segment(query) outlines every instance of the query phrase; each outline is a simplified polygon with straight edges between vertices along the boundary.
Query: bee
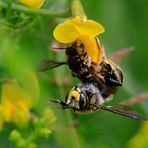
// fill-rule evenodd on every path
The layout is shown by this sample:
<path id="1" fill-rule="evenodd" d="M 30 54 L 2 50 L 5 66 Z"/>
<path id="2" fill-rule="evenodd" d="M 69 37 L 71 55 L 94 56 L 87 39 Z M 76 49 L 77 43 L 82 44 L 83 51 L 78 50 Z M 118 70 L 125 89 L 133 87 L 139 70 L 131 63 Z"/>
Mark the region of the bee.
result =
<path id="1" fill-rule="evenodd" d="M 60 107 L 64 109 L 69 108 L 73 110 L 75 112 L 79 112 L 83 113 L 92 112 L 99 110 L 105 110 L 117 114 L 138 120 L 148 120 L 148 118 L 144 117 L 131 109 L 130 107 L 124 105 L 106 106 L 101 105 L 107 100 L 102 97 L 102 94 L 96 85 L 92 83 L 81 83 L 83 82 L 79 83 L 69 91 L 68 95 L 66 97 L 65 101 L 57 100 L 49 100 L 52 102 L 57 103 Z"/>
<path id="2" fill-rule="evenodd" d="M 90 56 L 89 56 L 85 50 L 85 45 L 79 40 L 77 40 L 71 45 L 66 48 L 67 61 L 66 62 L 52 61 L 48 60 L 44 61 L 40 69 L 42 71 L 50 69 L 66 64 L 68 65 L 70 69 L 73 76 L 76 77 L 81 80 L 81 82 L 87 83 L 86 82 L 92 83 L 96 83 L 97 86 L 102 93 L 102 95 L 104 98 L 108 98 L 115 94 L 116 91 L 119 86 L 122 86 L 123 82 L 123 74 L 121 68 L 118 66 L 111 60 L 107 58 L 106 57 L 104 51 L 100 46 L 97 39 L 96 38 L 96 42 L 99 52 L 101 53 L 101 57 L 99 63 L 96 63 L 92 61 Z"/>

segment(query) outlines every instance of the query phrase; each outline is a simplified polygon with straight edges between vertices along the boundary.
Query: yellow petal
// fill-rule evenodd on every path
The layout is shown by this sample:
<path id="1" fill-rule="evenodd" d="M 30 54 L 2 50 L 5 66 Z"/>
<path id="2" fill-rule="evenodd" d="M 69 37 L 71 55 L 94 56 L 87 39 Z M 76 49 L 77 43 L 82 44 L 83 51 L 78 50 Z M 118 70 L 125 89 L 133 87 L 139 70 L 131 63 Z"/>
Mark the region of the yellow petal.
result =
<path id="1" fill-rule="evenodd" d="M 75 28 L 72 22 L 72 20 L 66 20 L 65 22 L 58 25 L 54 30 L 53 34 L 56 40 L 63 43 L 69 43 L 74 41 L 80 36 L 82 35 L 80 34 L 79 33 Z"/>
<path id="2" fill-rule="evenodd" d="M 21 84 L 24 90 L 26 90 L 26 92 L 28 92 L 31 97 L 33 101 L 32 102 L 32 106 L 37 105 L 37 104 L 39 100 L 40 90 L 38 80 L 36 75 L 32 70 L 24 68 L 23 71 L 23 75 L 22 73 L 21 79 L 20 77 L 22 83 Z"/>
<path id="3" fill-rule="evenodd" d="M 99 47 L 99 43 L 97 39 L 89 36 L 81 36 L 79 39 L 84 45 L 85 50 L 88 55 L 90 56 L 92 61 L 96 63 L 98 63 L 100 59 L 101 53 L 101 51 Z"/>
<path id="4" fill-rule="evenodd" d="M 135 137 L 132 137 L 128 143 L 128 148 L 134 148 L 132 147 L 137 148 L 147 148 L 148 146 L 148 133 L 147 135 L 148 131 L 148 123 L 147 122 L 143 122 L 142 126 L 139 130 L 134 136 Z"/>
<path id="5" fill-rule="evenodd" d="M 29 110 L 25 109 L 26 110 L 21 110 L 18 108 L 16 108 L 15 113 L 16 114 L 13 114 L 12 118 L 12 122 L 16 124 L 17 126 L 21 127 L 25 125 L 29 120 L 29 116 L 30 114 Z"/>
<path id="6" fill-rule="evenodd" d="M 42 7 L 42 6 L 45 2 L 45 0 L 20 0 L 20 2 L 28 7 L 28 8 L 33 9 L 38 9 Z"/>
<path id="7" fill-rule="evenodd" d="M 12 83 L 5 83 L 2 87 L 2 105 L 6 103 L 4 102 L 8 100 L 11 102 L 15 103 L 19 101 L 24 102 L 25 105 L 26 103 L 26 107 L 27 105 L 29 109 L 31 106 L 31 98 L 29 94 L 27 92 L 17 85 Z"/>
<path id="8" fill-rule="evenodd" d="M 22 124 L 27 122 L 29 118 L 29 110 L 31 106 L 31 100 L 30 95 L 20 87 L 15 84 L 9 82 L 9 83 L 4 84 L 2 87 L 2 95 L 1 104 L 3 108 L 3 117 L 6 122 L 12 122 L 17 124 L 21 123 Z"/>
<path id="9" fill-rule="evenodd" d="M 21 102 L 14 104 L 13 105 L 10 101 L 8 104 L 8 101 L 6 105 L 6 102 L 3 106 L 3 112 L 4 120 L 7 122 L 11 122 L 17 124 L 19 126 L 23 126 L 29 119 L 29 111 L 27 107 L 26 109 L 26 106 L 22 103 L 24 102 L 20 103 Z"/>
<path id="10" fill-rule="evenodd" d="M 4 119 L 3 116 L 3 108 L 1 104 L 0 105 L 0 132 L 3 128 Z"/>
<path id="11" fill-rule="evenodd" d="M 86 36 L 95 37 L 100 34 L 104 32 L 104 27 L 100 24 L 92 20 L 88 20 L 84 21 L 79 17 L 75 17 L 75 18 L 68 20 L 67 20 L 63 23 L 59 24 L 55 29 L 53 33 L 54 36 L 57 41 L 64 43 L 69 43 L 74 41 L 80 37 L 86 35 Z"/>
<path id="12" fill-rule="evenodd" d="M 14 106 L 10 101 L 6 100 L 5 99 L 5 104 L 3 104 L 3 117 L 6 122 L 10 122 L 12 118 L 12 116 L 14 112 Z"/>
<path id="13" fill-rule="evenodd" d="M 74 26 L 81 35 L 86 35 L 91 37 L 95 37 L 100 34 L 104 32 L 104 27 L 99 23 L 95 21 L 91 20 L 82 21 L 79 17 L 77 17 L 71 21 L 73 21 L 73 24 Z"/>

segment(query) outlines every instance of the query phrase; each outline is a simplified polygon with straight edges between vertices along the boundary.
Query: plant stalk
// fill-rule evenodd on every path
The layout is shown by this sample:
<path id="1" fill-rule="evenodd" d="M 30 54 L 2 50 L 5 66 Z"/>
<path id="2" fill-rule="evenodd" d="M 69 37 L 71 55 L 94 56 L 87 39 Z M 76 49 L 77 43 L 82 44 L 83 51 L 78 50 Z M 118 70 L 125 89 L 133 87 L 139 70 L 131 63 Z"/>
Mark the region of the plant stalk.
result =
<path id="1" fill-rule="evenodd" d="M 87 17 L 83 8 L 82 4 L 81 4 L 80 0 L 71 0 L 71 10 L 72 14 L 74 17 L 78 16 L 84 20 L 88 19 L 87 18 Z"/>
<path id="2" fill-rule="evenodd" d="M 69 11 L 61 12 L 53 12 L 46 9 L 41 9 L 34 11 L 35 10 L 31 10 L 24 6 L 19 4 L 13 3 L 12 3 L 10 7 L 13 11 L 14 10 L 24 12 L 30 14 L 38 15 L 51 16 L 63 18 L 64 16 L 64 18 L 70 16 L 70 12 Z M 4 2 L 0 1 L 0 8 L 7 8 L 8 6 L 8 4 Z"/>

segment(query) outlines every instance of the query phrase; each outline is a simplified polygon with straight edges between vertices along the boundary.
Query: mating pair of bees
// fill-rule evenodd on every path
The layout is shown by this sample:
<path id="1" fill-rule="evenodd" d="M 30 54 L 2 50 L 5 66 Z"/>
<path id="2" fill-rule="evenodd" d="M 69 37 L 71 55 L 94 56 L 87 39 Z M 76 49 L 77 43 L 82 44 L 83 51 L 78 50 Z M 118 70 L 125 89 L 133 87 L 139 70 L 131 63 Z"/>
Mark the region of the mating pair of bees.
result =
<path id="1" fill-rule="evenodd" d="M 68 65 L 68 66 L 71 71 L 72 75 L 78 78 L 81 82 L 71 89 L 67 95 L 65 101 L 59 100 L 51 100 L 52 102 L 57 103 L 60 107 L 64 109 L 69 108 L 73 110 L 75 112 L 92 112 L 98 110 L 106 110 L 114 113 L 117 114 L 139 120 L 148 120 L 148 118 L 146 118 L 134 111 L 129 107 L 124 105 L 107 106 L 101 105 L 106 101 L 111 99 L 112 97 L 116 92 L 117 88 L 123 84 L 123 75 L 122 71 L 119 66 L 116 65 L 111 59 L 106 57 L 104 49 L 100 47 L 100 43 L 99 45 L 97 38 L 96 43 L 101 54 L 99 63 L 96 63 L 92 61 L 90 56 L 89 56 L 85 50 L 85 45 L 79 40 L 77 40 L 73 43 L 67 47 L 65 48 L 67 57 L 67 61 L 64 62 L 47 60 L 43 62 L 40 70 L 44 71 L 45 70 L 51 69 L 62 65 Z M 93 53 L 93 48 L 92 51 Z"/>

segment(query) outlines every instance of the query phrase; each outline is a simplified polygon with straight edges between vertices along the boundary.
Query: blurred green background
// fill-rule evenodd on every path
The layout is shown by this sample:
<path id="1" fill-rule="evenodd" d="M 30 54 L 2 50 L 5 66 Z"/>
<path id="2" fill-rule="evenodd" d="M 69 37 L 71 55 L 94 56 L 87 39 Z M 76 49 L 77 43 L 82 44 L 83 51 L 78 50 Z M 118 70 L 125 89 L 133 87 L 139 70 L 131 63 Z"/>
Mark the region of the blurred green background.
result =
<path id="1" fill-rule="evenodd" d="M 100 111 L 90 114 L 80 114 L 76 115 L 70 110 L 63 110 L 58 108 L 54 108 L 54 104 L 48 102 L 49 99 L 60 99 L 64 100 L 68 91 L 79 82 L 77 79 L 72 77 L 68 68 L 64 66 L 42 73 L 38 73 L 36 69 L 37 65 L 44 59 L 62 60 L 66 59 L 64 51 L 56 52 L 51 49 L 54 39 L 52 33 L 55 26 L 64 20 L 60 18 L 51 16 L 40 15 L 16 12 L 10 9 L 12 11 L 6 13 L 7 10 L 0 8 L 0 66 L 1 66 L 7 69 L 7 73 L 1 72 L 1 85 L 4 78 L 8 76 L 14 77 L 18 80 L 19 68 L 24 66 L 29 67 L 34 70 L 38 78 L 40 89 L 40 93 L 41 95 L 38 104 L 33 108 L 37 113 L 41 113 L 44 108 L 52 108 L 57 119 L 52 128 L 52 133 L 48 139 L 37 139 L 37 147 L 42 148 L 52 147 L 53 148 L 103 148 L 123 148 L 127 147 L 130 140 L 138 133 L 139 129 L 143 126 L 143 122 L 137 121 L 110 113 L 104 111 Z M 81 0 L 88 18 L 93 19 L 104 25 L 106 32 L 99 37 L 108 55 L 119 49 L 134 46 L 134 52 L 118 62 L 124 73 L 124 84 L 119 90 L 113 100 L 107 104 L 116 104 L 123 100 L 134 96 L 142 92 L 146 92 L 148 89 L 148 52 L 147 48 L 148 38 L 148 8 L 147 10 L 148 1 L 144 0 L 139 1 L 133 0 Z M 69 0 L 48 0 L 44 7 L 45 8 L 57 12 L 57 11 L 62 12 L 69 8 Z M 0 148 L 11 148 L 16 147 L 9 141 L 8 137 L 9 133 L 13 127 L 13 125 L 8 125 L 0 134 Z M 148 115 L 148 101 L 145 101 L 137 105 L 133 107 L 142 114 Z M 12 49 L 9 54 L 16 53 L 11 61 L 11 67 L 7 62 L 4 50 L 6 48 L 5 43 L 8 43 L 9 49 Z M 19 19 L 14 19 L 12 18 L 15 14 L 19 15 Z M 148 138 L 141 138 L 146 143 Z M 148 147 L 148 141 L 145 147 L 146 148 Z M 136 147 L 134 143 L 132 147 Z"/>

